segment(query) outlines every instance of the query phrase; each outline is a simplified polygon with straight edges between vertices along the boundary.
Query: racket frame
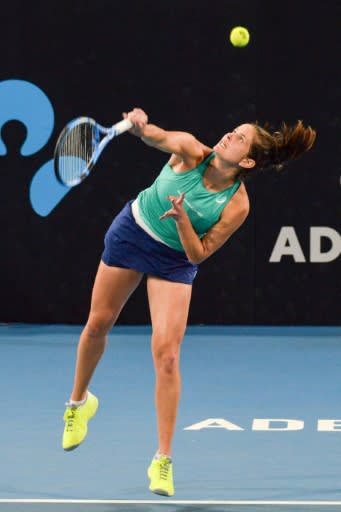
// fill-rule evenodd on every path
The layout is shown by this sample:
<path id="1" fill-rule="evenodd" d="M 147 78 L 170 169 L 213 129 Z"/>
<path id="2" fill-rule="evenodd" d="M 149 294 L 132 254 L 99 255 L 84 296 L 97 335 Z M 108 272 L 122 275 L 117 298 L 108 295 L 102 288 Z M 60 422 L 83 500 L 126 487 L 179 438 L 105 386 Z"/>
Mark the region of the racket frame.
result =
<path id="1" fill-rule="evenodd" d="M 59 182 L 69 188 L 80 184 L 90 173 L 107 144 L 115 137 L 127 131 L 132 128 L 133 124 L 129 119 L 124 119 L 116 123 L 110 127 L 105 127 L 96 122 L 93 118 L 85 116 L 80 116 L 68 122 L 61 132 L 57 140 L 54 151 L 54 168 L 56 177 Z M 95 130 L 95 136 L 98 141 L 101 134 L 105 136 L 98 142 L 96 141 L 95 147 L 90 159 L 88 161 L 79 177 L 71 182 L 65 182 L 62 178 L 59 171 L 59 150 L 66 136 L 77 126 L 82 124 L 90 124 Z"/>

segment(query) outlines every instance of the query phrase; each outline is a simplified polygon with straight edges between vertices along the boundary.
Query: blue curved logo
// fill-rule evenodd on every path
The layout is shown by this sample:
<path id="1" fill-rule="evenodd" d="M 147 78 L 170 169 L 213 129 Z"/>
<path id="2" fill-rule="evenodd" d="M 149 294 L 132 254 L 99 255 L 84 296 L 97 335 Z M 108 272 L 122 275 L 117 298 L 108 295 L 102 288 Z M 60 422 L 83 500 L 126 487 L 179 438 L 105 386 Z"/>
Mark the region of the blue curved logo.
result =
<path id="1" fill-rule="evenodd" d="M 71 189 L 66 186 L 64 186 L 56 179 L 54 171 L 54 165 L 53 158 L 42 165 L 36 172 L 31 181 L 29 194 L 32 207 L 37 214 L 44 217 L 50 214 L 50 213 Z"/>
<path id="2" fill-rule="evenodd" d="M 0 132 L 5 123 L 14 120 L 18 121 L 25 125 L 27 133 L 26 138 L 20 149 L 20 154 L 25 157 L 35 154 L 46 145 L 52 134 L 54 127 L 54 111 L 51 102 L 44 92 L 37 86 L 29 82 L 22 80 L 13 79 L 0 81 Z M 47 216 L 71 189 L 60 184 L 55 177 L 52 158 L 37 170 L 31 181 L 29 195 L 33 210 L 40 216 Z M 7 156 L 7 149 L 0 135 L 0 156 Z"/>
<path id="3" fill-rule="evenodd" d="M 27 130 L 27 137 L 20 151 L 23 156 L 28 156 L 33 154 L 40 150 L 48 141 L 52 133 L 54 126 L 54 113 L 53 108 L 49 100 L 42 90 L 31 83 L 19 80 L 7 80 L 0 82 L 0 130 L 4 124 L 10 120 L 15 120 L 19 121 L 25 125 Z M 0 136 L 0 155 L 7 155 L 7 150 Z"/>

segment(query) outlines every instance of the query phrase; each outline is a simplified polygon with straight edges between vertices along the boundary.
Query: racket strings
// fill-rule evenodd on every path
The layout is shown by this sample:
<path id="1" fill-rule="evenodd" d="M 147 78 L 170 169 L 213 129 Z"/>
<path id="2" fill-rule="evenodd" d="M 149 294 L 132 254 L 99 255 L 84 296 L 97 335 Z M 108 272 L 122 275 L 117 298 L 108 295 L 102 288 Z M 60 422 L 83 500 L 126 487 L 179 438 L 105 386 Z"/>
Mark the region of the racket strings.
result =
<path id="1" fill-rule="evenodd" d="M 65 136 L 59 147 L 58 164 L 59 173 L 61 178 L 64 183 L 71 185 L 77 184 L 89 174 L 91 167 L 91 161 L 93 160 L 94 154 L 98 145 L 98 131 L 95 126 L 89 123 L 83 123 L 73 127 Z"/>

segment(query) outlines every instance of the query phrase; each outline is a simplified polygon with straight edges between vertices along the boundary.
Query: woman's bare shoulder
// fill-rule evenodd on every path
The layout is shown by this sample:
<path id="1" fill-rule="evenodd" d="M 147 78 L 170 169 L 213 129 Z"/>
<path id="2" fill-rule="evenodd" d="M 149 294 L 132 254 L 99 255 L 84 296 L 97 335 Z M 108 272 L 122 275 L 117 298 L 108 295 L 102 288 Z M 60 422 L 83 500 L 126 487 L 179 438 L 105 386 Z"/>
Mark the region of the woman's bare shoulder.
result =
<path id="1" fill-rule="evenodd" d="M 232 210 L 236 214 L 247 217 L 250 209 L 250 205 L 249 196 L 244 183 L 241 183 L 239 187 L 225 207 L 223 211 L 223 215 L 229 216 Z"/>

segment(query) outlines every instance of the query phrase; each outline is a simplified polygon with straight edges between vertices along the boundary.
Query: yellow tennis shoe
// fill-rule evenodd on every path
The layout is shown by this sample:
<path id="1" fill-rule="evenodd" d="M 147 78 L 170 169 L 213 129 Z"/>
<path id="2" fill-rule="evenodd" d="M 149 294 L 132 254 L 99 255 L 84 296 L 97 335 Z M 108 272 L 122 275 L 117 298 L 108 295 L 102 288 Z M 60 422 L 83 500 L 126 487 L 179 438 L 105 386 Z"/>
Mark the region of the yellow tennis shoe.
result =
<path id="1" fill-rule="evenodd" d="M 84 440 L 87 434 L 87 423 L 96 413 L 98 406 L 98 398 L 88 391 L 87 399 L 85 403 L 77 407 L 70 407 L 68 404 L 63 417 L 65 425 L 62 442 L 62 446 L 65 451 L 70 451 L 78 447 Z"/>
<path id="2" fill-rule="evenodd" d="M 158 458 L 154 458 L 151 463 L 148 469 L 148 475 L 150 482 L 149 490 L 156 494 L 167 496 L 173 496 L 174 494 L 173 473 L 172 462 L 170 458 L 166 456 L 162 455 Z"/>

